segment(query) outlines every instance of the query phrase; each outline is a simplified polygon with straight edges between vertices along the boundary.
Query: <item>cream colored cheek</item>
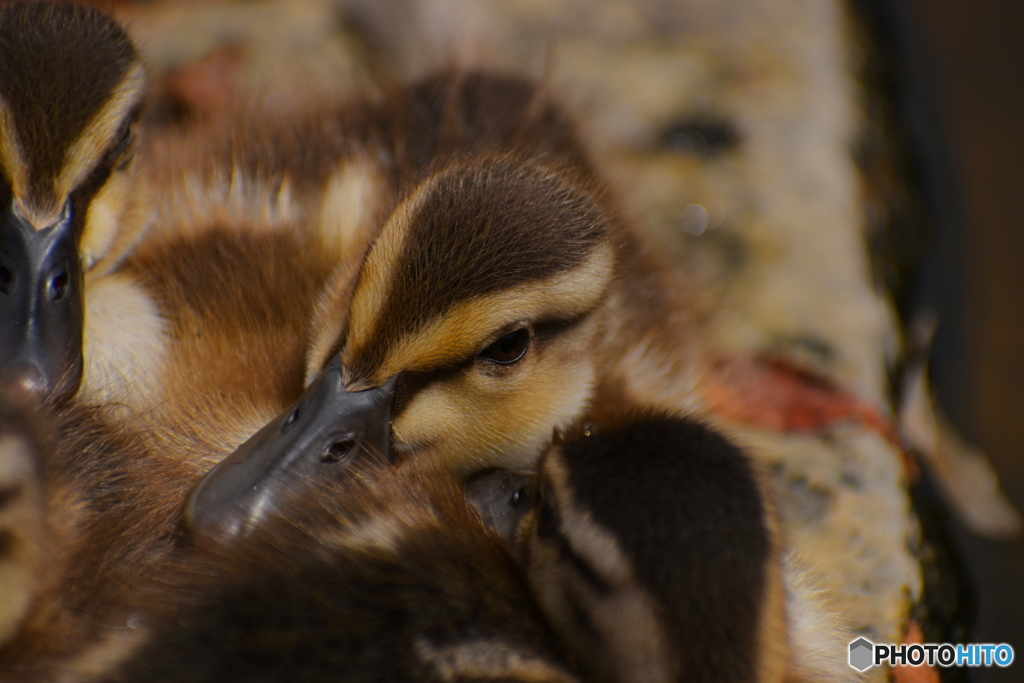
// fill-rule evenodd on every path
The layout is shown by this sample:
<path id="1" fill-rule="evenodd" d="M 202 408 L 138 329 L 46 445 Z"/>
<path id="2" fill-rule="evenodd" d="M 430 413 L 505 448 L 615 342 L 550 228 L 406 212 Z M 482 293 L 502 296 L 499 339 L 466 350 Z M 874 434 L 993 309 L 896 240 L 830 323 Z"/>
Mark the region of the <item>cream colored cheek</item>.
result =
<path id="1" fill-rule="evenodd" d="M 109 251 L 119 232 L 130 185 L 131 168 L 121 171 L 115 172 L 99 191 L 90 204 L 85 219 L 85 229 L 80 241 L 83 270 L 87 271 Z"/>
<path id="2" fill-rule="evenodd" d="M 396 441 L 414 448 L 419 444 L 428 445 L 420 454 L 435 460 L 448 470 L 464 475 L 489 467 L 526 468 L 533 466 L 542 451 L 550 442 L 554 429 L 568 424 L 581 413 L 589 397 L 593 383 L 593 369 L 583 363 L 565 367 L 560 357 L 551 357 L 541 366 L 513 377 L 490 377 L 479 371 L 471 371 L 458 378 L 422 391 L 394 425 Z"/>
<path id="3" fill-rule="evenodd" d="M 412 403 L 394 423 L 394 435 L 397 443 L 414 449 L 416 458 L 429 458 L 437 465 L 459 474 L 466 474 L 485 467 L 505 464 L 503 457 L 510 441 L 519 441 L 522 424 L 512 415 L 507 415 L 514 404 L 514 392 L 501 395 L 481 391 L 464 377 L 427 388 L 419 393 Z M 494 415 L 501 415 L 511 419 L 495 420 Z"/>

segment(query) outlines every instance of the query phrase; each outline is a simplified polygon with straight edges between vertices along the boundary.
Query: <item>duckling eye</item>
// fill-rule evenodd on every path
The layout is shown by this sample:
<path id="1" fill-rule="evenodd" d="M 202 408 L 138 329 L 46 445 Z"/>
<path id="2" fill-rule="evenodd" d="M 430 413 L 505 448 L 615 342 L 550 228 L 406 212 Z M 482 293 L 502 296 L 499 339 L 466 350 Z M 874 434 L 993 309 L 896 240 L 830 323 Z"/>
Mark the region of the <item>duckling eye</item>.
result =
<path id="1" fill-rule="evenodd" d="M 526 499 L 526 493 L 525 488 L 520 488 L 515 491 L 512 494 L 509 501 L 509 505 L 514 509 L 518 508 Z"/>
<path id="2" fill-rule="evenodd" d="M 530 333 L 526 328 L 521 328 L 499 339 L 479 353 L 480 358 L 493 363 L 504 365 L 512 364 L 520 360 L 524 355 L 529 345 Z"/>
<path id="3" fill-rule="evenodd" d="M 288 433 L 300 418 L 301 416 L 301 406 L 296 406 L 294 410 L 289 414 L 280 430 L 282 434 Z"/>

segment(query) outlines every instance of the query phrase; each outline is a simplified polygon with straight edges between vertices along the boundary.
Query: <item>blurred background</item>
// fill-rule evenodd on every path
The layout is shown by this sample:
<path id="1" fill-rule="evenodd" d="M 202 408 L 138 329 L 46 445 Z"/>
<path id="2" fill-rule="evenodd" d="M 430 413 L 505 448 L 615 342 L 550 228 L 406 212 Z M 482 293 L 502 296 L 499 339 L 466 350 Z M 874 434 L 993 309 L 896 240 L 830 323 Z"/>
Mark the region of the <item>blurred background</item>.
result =
<path id="1" fill-rule="evenodd" d="M 941 319 L 936 339 L 934 375 L 942 404 L 966 437 L 987 452 L 999 472 L 1006 492 L 1019 510 L 1024 510 L 1024 333 L 1024 39 L 1024 3 L 995 0 L 905 0 L 933 67 L 930 85 L 948 147 L 957 218 L 942 240 L 926 281 L 925 299 L 938 309 Z M 1011 642 L 1018 660 L 1008 669 L 975 670 L 975 681 L 1024 681 L 1024 541 L 997 542 L 979 539 L 958 528 L 954 532 L 978 589 L 978 610 L 973 639 L 978 642 Z"/>

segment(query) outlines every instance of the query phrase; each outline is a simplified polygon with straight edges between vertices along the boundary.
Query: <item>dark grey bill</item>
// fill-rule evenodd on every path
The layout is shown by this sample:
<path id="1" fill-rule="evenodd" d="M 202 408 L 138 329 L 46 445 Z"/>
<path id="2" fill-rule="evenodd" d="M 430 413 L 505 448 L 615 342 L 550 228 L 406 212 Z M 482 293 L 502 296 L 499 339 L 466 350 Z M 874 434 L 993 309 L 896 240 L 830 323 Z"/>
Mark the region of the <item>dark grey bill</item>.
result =
<path id="1" fill-rule="evenodd" d="M 348 466 L 357 460 L 391 463 L 391 414 L 396 377 L 376 388 L 354 392 L 345 391 L 340 362 L 336 357 L 314 381 L 295 405 L 264 427 L 214 468 L 200 481 L 187 500 L 184 521 L 193 532 L 225 539 L 243 535 L 256 527 L 268 511 L 274 508 L 279 497 L 301 481 L 314 484 L 328 477 L 342 477 Z"/>
<path id="2" fill-rule="evenodd" d="M 39 231 L 9 208 L 0 216 L 0 386 L 17 388 L 38 400 L 62 401 L 75 394 L 82 378 L 83 292 L 82 268 L 69 203 L 59 223 Z"/>

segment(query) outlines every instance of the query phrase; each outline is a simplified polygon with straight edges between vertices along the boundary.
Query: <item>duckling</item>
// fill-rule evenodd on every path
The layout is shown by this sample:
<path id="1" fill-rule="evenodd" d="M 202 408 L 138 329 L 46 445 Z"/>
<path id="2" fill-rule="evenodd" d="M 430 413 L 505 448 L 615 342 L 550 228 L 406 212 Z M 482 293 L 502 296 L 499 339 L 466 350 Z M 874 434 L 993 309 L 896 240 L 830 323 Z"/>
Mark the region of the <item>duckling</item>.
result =
<path id="1" fill-rule="evenodd" d="M 235 479 L 232 508 L 260 514 L 245 468 L 235 466 L 246 458 L 318 457 L 339 440 L 373 442 L 371 447 L 400 463 L 435 463 L 463 477 L 489 467 L 529 468 L 549 443 L 552 430 L 573 424 L 589 405 L 625 382 L 620 376 L 632 356 L 640 374 L 673 371 L 682 383 L 689 359 L 685 335 L 676 342 L 675 366 L 652 368 L 644 364 L 653 333 L 666 334 L 683 325 L 672 300 L 671 274 L 641 267 L 647 259 L 606 204 L 601 186 L 580 163 L 568 163 L 547 151 L 533 159 L 524 153 L 458 158 L 443 164 L 397 203 L 359 266 L 331 280 L 314 313 L 306 395 L 210 474 Z M 218 504 L 197 492 L 188 511 L 194 522 L 207 515 L 218 524 L 225 516 Z M 636 334 L 630 336 L 622 319 L 635 321 Z M 259 496 L 269 495 L 264 480 Z M 652 312 L 647 320 L 637 310 Z"/>
<path id="2" fill-rule="evenodd" d="M 251 495 L 252 486 L 237 463 L 251 457 L 317 457 L 343 438 L 402 462 L 415 453 L 427 462 L 443 459 L 457 472 L 503 463 L 529 465 L 547 444 L 553 428 L 571 422 L 583 408 L 597 378 L 591 354 L 603 325 L 602 305 L 613 268 L 612 251 L 604 234 L 606 222 L 586 191 L 565 181 L 573 170 L 522 164 L 508 156 L 448 166 L 430 178 L 398 207 L 367 254 L 345 310 L 344 349 L 314 343 L 312 354 L 326 356 L 327 365 L 299 401 L 223 462 L 211 475 L 237 479 L 237 490 L 227 497 L 235 503 Z M 204 504 L 201 490 L 193 499 L 192 514 L 201 515 Z M 390 240 L 397 229 L 407 246 Z M 222 519 L 220 511 L 211 508 L 211 519 Z"/>
<path id="3" fill-rule="evenodd" d="M 110 18 L 86 6 L 15 2 L 0 7 L 0 349 L 0 383 L 21 385 L 38 398 L 66 399 L 77 391 L 83 373 L 84 282 L 109 271 L 138 237 L 146 222 L 139 217 L 138 196 L 132 191 L 137 173 L 134 160 L 135 134 L 145 83 L 143 66 L 129 38 Z"/>
<path id="4" fill-rule="evenodd" d="M 521 473 L 489 472 L 469 483 L 468 497 L 488 518 L 501 520 L 504 533 L 513 541 L 538 601 L 558 633 L 598 681 L 781 681 L 786 674 L 789 652 L 778 537 L 773 512 L 751 461 L 740 449 L 701 422 L 648 411 L 577 428 L 550 448 L 540 461 L 536 481 L 526 481 Z"/>
<path id="5" fill-rule="evenodd" d="M 628 408 L 587 420 L 560 437 L 541 458 L 536 474 L 498 469 L 482 472 L 465 483 L 467 499 L 514 549 L 546 616 L 574 655 L 597 681 L 845 681 L 857 679 L 844 660 L 845 645 L 853 639 L 810 588 L 795 561 L 783 551 L 772 502 L 764 481 L 750 457 L 721 434 L 699 421 L 664 412 Z"/>

